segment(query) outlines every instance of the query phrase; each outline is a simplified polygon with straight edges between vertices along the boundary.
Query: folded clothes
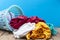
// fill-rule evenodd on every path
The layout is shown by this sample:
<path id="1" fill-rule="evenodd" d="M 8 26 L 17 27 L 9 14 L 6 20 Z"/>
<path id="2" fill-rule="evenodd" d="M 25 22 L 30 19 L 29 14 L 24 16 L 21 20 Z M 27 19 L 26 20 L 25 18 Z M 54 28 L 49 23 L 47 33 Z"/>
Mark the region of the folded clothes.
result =
<path id="1" fill-rule="evenodd" d="M 20 27 L 17 31 L 13 31 L 14 37 L 16 38 L 20 38 L 26 36 L 26 34 L 32 30 L 34 30 L 35 26 L 35 23 L 29 23 L 31 22 L 27 23 L 26 23 L 21 26 Z"/>
<path id="2" fill-rule="evenodd" d="M 51 31 L 49 27 L 46 23 L 42 22 L 38 22 L 35 26 L 35 29 L 29 32 L 26 36 L 27 39 L 30 40 L 30 38 L 34 39 L 38 39 L 36 38 L 41 39 L 39 38 L 47 39 L 51 37 Z"/>

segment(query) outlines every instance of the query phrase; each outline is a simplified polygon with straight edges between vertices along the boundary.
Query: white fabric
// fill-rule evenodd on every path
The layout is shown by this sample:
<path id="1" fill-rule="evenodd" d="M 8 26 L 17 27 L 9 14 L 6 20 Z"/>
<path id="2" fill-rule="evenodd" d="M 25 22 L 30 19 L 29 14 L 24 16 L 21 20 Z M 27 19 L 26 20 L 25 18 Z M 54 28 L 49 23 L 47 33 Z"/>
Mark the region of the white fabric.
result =
<path id="1" fill-rule="evenodd" d="M 34 30 L 35 26 L 35 23 L 29 23 L 31 22 L 27 23 L 26 23 L 21 26 L 17 31 L 13 31 L 14 37 L 16 38 L 20 38 L 24 36 L 29 32 L 32 30 Z"/>

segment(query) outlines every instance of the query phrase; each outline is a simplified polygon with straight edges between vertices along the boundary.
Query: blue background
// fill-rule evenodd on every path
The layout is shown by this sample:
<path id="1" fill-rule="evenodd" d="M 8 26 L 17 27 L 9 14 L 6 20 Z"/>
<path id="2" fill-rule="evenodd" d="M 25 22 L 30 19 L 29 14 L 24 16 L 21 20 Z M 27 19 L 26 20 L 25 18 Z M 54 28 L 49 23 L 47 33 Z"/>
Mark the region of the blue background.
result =
<path id="1" fill-rule="evenodd" d="M 28 16 L 37 16 L 45 20 L 46 22 L 51 23 L 52 23 L 56 26 L 60 26 L 60 0 L 0 0 L 0 11 L 7 8 L 12 5 L 19 5 L 23 10 L 25 15 Z"/>

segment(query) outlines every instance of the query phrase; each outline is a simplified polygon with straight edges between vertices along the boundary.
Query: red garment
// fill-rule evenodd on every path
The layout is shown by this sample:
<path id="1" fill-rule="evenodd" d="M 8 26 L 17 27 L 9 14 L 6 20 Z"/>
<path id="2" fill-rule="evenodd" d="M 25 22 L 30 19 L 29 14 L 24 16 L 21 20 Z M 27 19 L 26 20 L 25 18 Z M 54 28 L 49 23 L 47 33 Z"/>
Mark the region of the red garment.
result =
<path id="1" fill-rule="evenodd" d="M 15 28 L 13 29 L 18 29 L 19 27 L 25 23 L 31 22 L 32 23 L 44 22 L 45 22 L 45 21 L 41 19 L 36 16 L 31 17 L 29 18 L 25 16 L 18 16 L 17 18 L 13 18 L 10 22 L 11 27 Z"/>
<path id="2" fill-rule="evenodd" d="M 27 22 L 31 22 L 32 24 L 32 22 L 36 23 L 41 22 L 45 22 L 45 21 L 41 19 L 36 16 L 34 16 L 30 17 L 27 21 Z"/>
<path id="3" fill-rule="evenodd" d="M 10 23 L 11 27 L 15 28 L 13 29 L 18 29 L 19 27 L 25 23 L 26 23 L 27 19 L 27 17 L 25 16 L 18 16 L 18 17 L 11 20 Z"/>

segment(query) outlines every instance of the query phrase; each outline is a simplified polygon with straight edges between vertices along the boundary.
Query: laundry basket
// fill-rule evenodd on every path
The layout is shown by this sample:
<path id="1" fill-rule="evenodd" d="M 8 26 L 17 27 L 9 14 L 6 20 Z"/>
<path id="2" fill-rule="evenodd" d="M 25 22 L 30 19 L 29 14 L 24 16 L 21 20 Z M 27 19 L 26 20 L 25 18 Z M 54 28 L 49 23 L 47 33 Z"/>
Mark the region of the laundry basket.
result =
<path id="1" fill-rule="evenodd" d="M 0 29 L 2 29 L 11 31 L 15 30 L 9 25 L 9 23 L 11 19 L 16 17 L 20 15 L 23 15 L 23 12 L 21 8 L 16 5 L 13 5 L 8 8 L 4 10 L 0 11 Z"/>

